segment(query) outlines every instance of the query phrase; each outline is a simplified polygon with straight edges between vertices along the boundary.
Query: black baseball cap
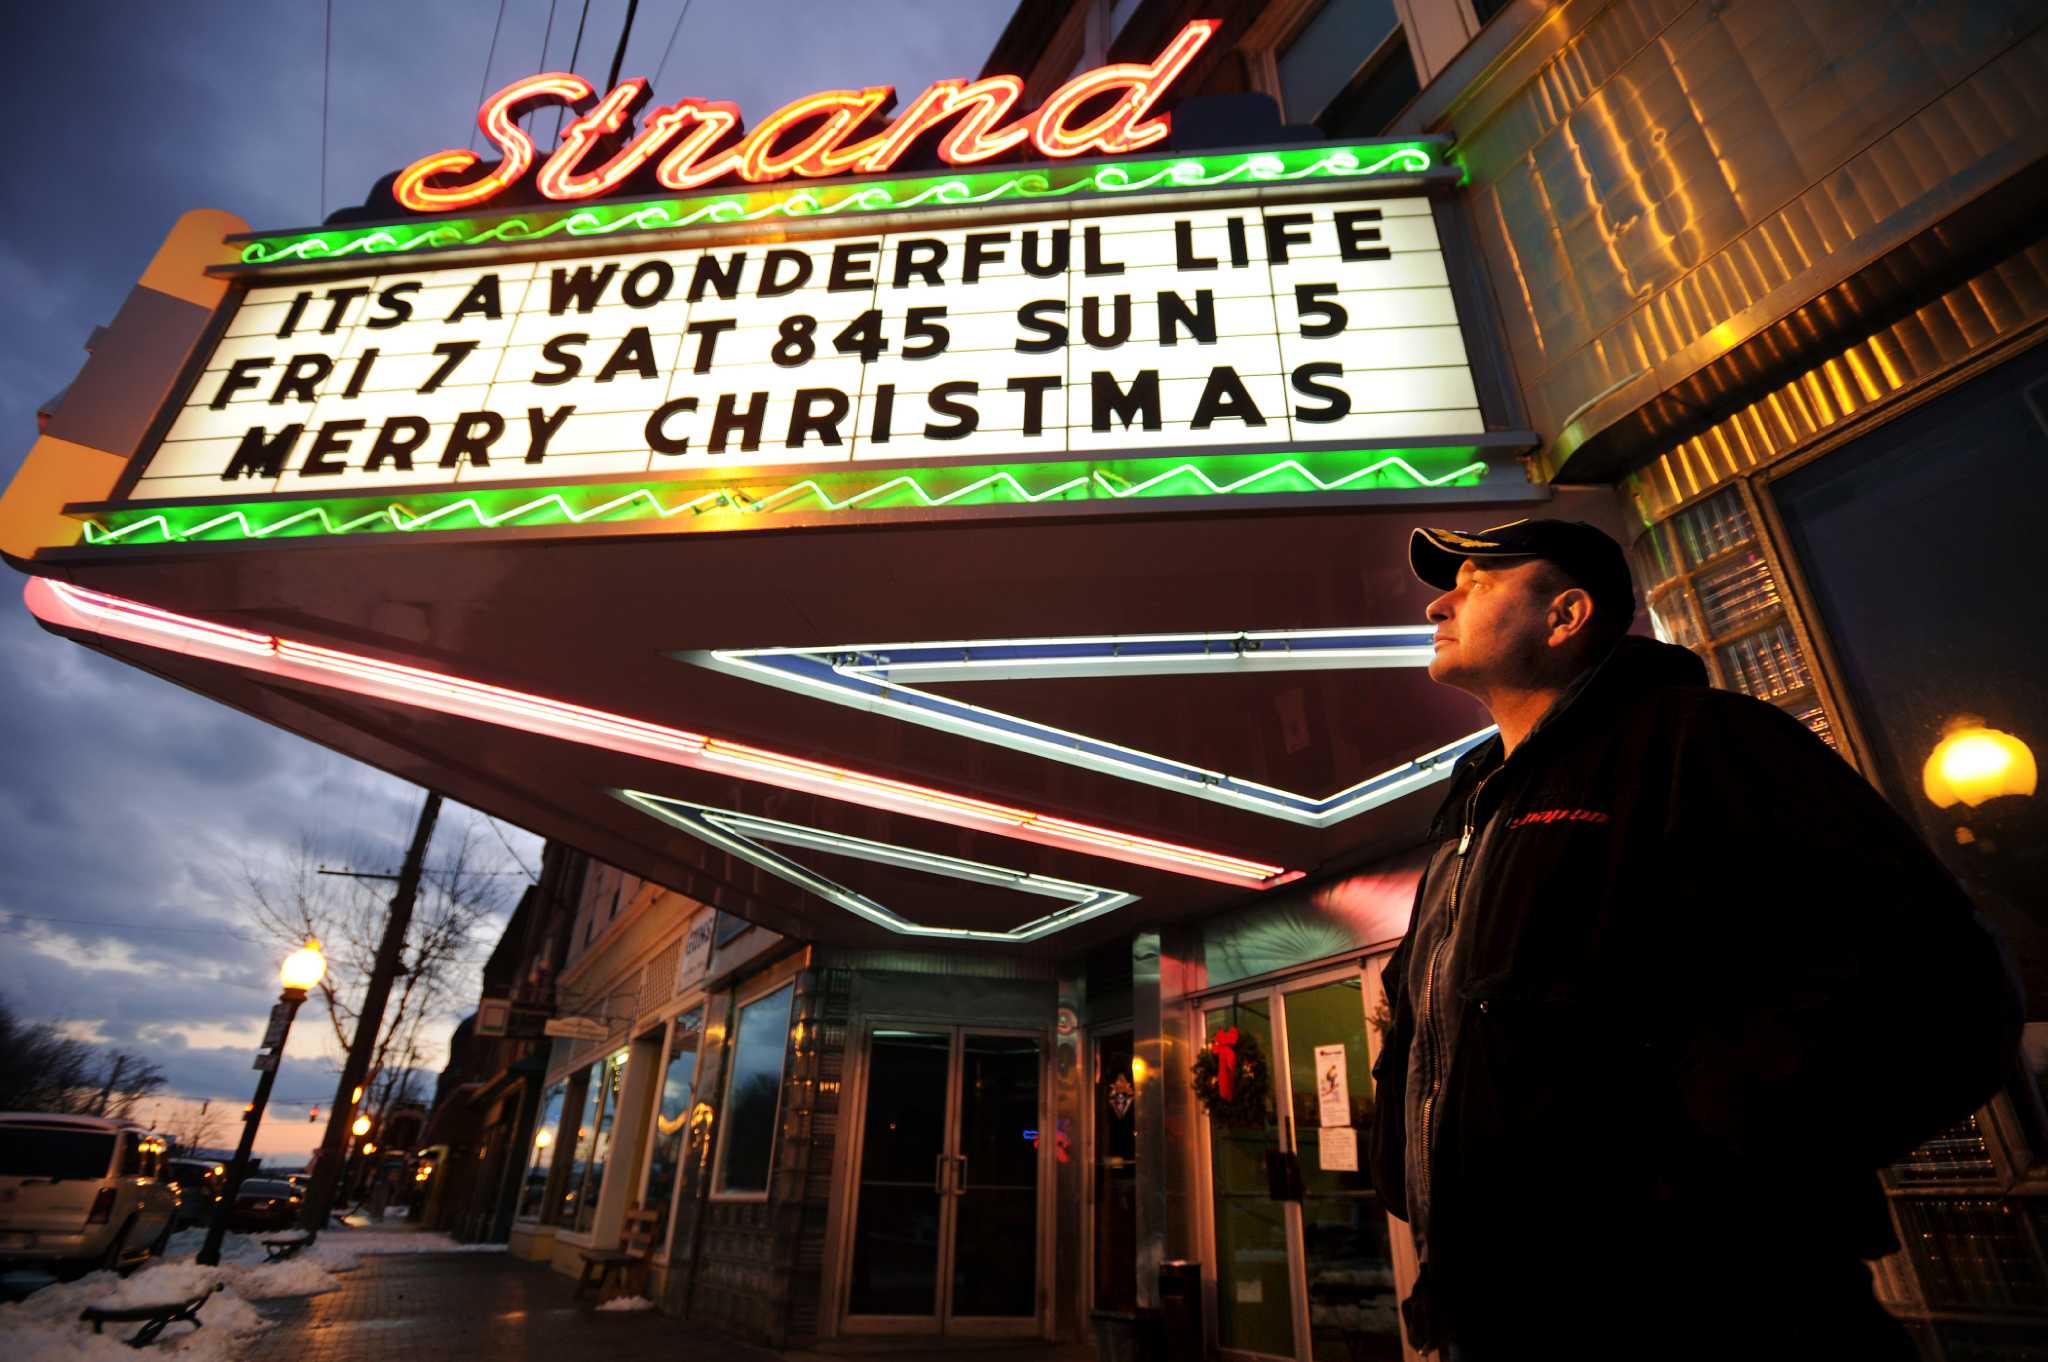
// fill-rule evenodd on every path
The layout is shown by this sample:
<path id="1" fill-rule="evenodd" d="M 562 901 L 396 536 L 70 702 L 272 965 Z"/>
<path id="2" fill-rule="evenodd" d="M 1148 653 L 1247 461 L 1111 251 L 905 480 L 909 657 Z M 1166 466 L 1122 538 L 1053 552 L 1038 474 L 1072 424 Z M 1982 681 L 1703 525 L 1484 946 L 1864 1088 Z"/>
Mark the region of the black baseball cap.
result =
<path id="1" fill-rule="evenodd" d="M 1550 519 L 1524 519 L 1474 532 L 1435 527 L 1416 528 L 1411 536 L 1410 560 L 1413 573 L 1425 583 L 1443 590 L 1454 588 L 1460 563 L 1468 559 L 1541 558 L 1554 564 L 1592 597 L 1597 612 L 1616 618 L 1622 631 L 1635 619 L 1636 598 L 1625 554 L 1614 538 L 1587 522 Z"/>

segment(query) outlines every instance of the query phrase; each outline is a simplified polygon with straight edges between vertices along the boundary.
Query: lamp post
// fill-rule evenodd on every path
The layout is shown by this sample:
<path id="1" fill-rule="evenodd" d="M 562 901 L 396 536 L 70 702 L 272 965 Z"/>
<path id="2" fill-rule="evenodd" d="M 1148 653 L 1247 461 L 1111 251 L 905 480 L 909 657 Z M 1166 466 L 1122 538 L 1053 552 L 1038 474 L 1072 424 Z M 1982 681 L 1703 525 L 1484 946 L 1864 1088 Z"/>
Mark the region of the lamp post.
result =
<path id="1" fill-rule="evenodd" d="M 254 1098 L 244 1118 L 244 1128 L 206 1237 L 196 1261 L 203 1265 L 218 1265 L 228 1217 L 245 1176 L 255 1136 L 263 1116 L 293 1019 L 311 990 L 324 975 L 325 963 L 317 941 L 309 941 L 305 947 L 287 957 L 280 970 L 282 991 L 254 1065 L 261 1072 Z"/>

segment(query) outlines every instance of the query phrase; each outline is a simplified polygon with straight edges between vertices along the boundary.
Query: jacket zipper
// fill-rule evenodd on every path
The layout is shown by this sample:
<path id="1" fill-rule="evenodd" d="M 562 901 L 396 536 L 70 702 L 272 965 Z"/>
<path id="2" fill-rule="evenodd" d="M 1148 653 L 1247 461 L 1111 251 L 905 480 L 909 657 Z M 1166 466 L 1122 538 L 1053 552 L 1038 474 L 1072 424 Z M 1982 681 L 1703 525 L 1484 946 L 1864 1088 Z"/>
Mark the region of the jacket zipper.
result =
<path id="1" fill-rule="evenodd" d="M 1422 1021 L 1430 1037 L 1432 1060 L 1429 1088 L 1423 1106 L 1424 1125 L 1420 1167 L 1420 1185 L 1426 1205 L 1431 1192 L 1431 1162 L 1434 1111 L 1445 1076 L 1448 1056 L 1443 1055 L 1444 1043 L 1438 1029 L 1438 1019 L 1434 1006 L 1434 993 L 1441 959 L 1452 943 L 1457 925 L 1462 886 L 1469 863 L 1468 855 L 1475 833 L 1477 803 L 1485 786 L 1501 768 L 1497 767 L 1481 779 L 1468 800 L 1463 827 L 1456 851 L 1456 866 L 1447 908 L 1447 922 L 1429 956 L 1421 1005 Z"/>

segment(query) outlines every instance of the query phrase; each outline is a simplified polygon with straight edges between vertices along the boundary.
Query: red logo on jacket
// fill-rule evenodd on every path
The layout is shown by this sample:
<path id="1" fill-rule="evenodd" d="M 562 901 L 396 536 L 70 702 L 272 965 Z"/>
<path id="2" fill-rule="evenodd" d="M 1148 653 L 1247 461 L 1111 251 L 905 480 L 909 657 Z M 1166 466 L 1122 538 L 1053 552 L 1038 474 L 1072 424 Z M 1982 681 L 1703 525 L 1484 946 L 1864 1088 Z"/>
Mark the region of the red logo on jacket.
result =
<path id="1" fill-rule="evenodd" d="M 1568 822 L 1603 824 L 1611 822 L 1611 817 L 1608 813 L 1585 809 L 1558 808 L 1526 812 L 1515 817 L 1507 825 L 1509 830 L 1531 825 Z"/>

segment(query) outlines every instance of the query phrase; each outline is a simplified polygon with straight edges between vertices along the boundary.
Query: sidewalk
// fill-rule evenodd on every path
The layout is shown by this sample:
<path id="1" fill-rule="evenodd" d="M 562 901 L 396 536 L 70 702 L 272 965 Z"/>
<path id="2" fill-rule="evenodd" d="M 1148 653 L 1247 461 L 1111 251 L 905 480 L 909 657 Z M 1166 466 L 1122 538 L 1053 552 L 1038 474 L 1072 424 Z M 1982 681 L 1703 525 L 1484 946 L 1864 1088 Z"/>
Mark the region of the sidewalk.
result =
<path id="1" fill-rule="evenodd" d="M 866 1349 L 779 1353 L 721 1338 L 654 1311 L 600 1312 L 574 1298 L 574 1282 L 541 1266 L 499 1254 L 422 1254 L 365 1258 L 357 1269 L 342 1275 L 342 1289 L 317 1296 L 260 1302 L 256 1307 L 271 1326 L 247 1342 L 237 1362 L 480 1362 L 500 1358 L 556 1362 L 817 1362 L 843 1362 Z M 1075 1348 L 949 1346 L 934 1340 L 933 1347 L 875 1340 L 874 1352 L 912 1352 L 918 1362 L 1061 1362 L 1093 1353 Z"/>
<path id="2" fill-rule="evenodd" d="M 240 1362 L 472 1362 L 493 1358 L 529 1358 L 553 1362 L 675 1362 L 680 1326 L 654 1312 L 595 1312 L 572 1299 L 575 1283 L 542 1267 L 497 1254 L 433 1255 L 370 1257 L 341 1278 L 343 1288 L 328 1294 L 262 1303 L 258 1308 L 271 1325 L 243 1349 Z M 710 1343 L 699 1337 L 688 1351 L 693 1362 L 773 1362 L 772 1352 Z"/>

